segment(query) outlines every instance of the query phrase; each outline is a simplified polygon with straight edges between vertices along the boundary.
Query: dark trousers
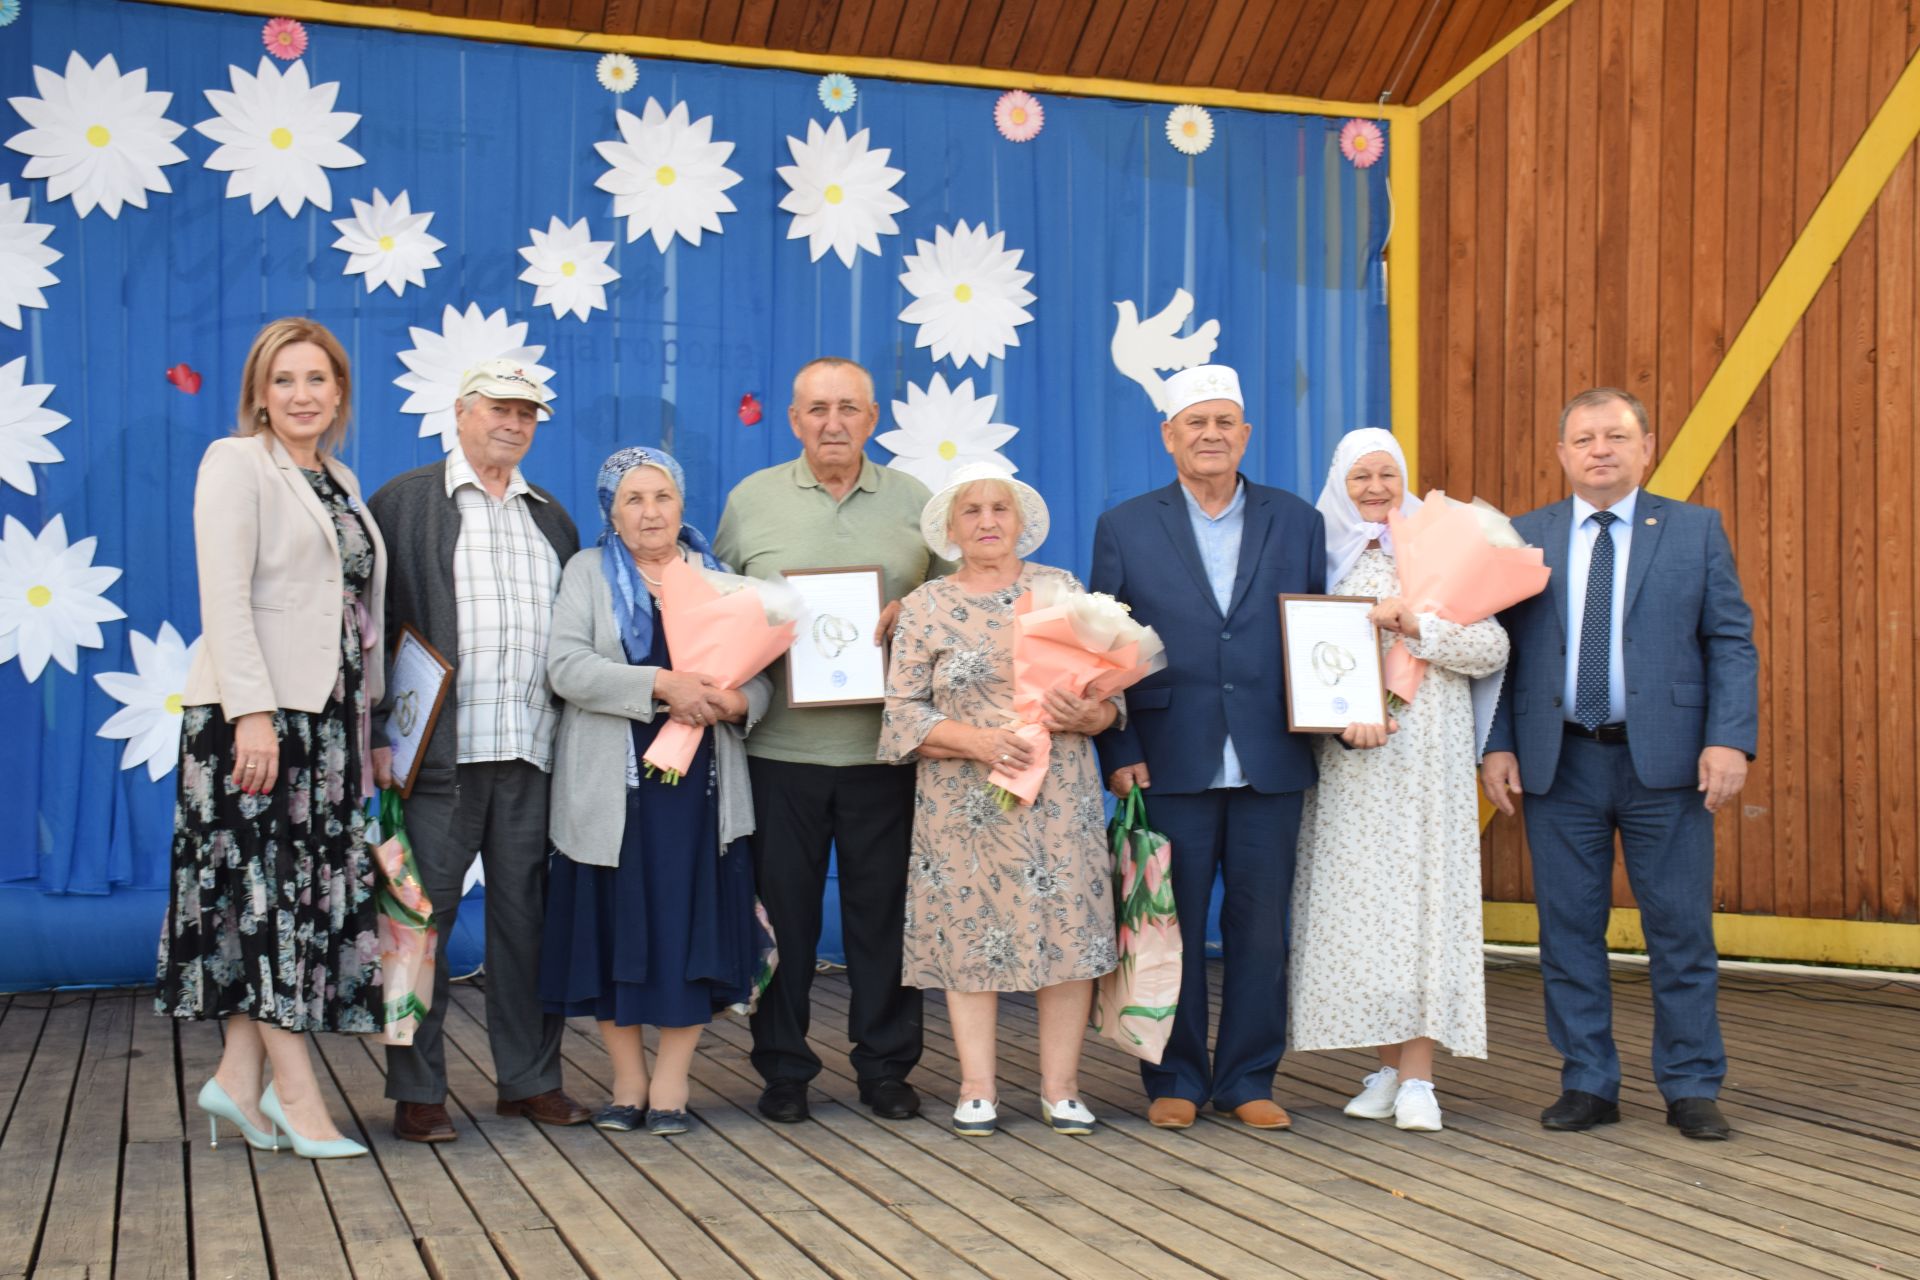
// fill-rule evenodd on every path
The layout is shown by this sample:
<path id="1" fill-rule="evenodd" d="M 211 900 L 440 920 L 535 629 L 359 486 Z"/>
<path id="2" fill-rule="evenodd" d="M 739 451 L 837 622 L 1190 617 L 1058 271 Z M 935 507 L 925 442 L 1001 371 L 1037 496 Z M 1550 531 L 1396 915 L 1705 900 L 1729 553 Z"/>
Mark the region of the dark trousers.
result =
<path id="1" fill-rule="evenodd" d="M 449 998 L 448 944 L 456 919 L 464 876 L 476 849 L 481 855 L 485 877 L 485 994 L 489 1038 L 499 1097 L 509 1099 L 529 1097 L 561 1086 L 560 1043 L 565 1019 L 545 1014 L 539 995 L 538 968 L 546 896 L 549 777 L 524 760 L 459 765 L 451 786 L 421 780 L 403 806 L 407 829 L 439 932 L 432 1007 L 416 1032 L 413 1046 L 387 1046 L 387 1096 L 399 1102 L 434 1103 L 444 1101 L 447 1090 L 444 1024 Z"/>
<path id="2" fill-rule="evenodd" d="M 754 1067 L 768 1083 L 812 1080 L 822 1064 L 808 1043 L 811 984 L 814 976 L 830 850 L 837 850 L 841 926 L 852 996 L 847 1029 L 853 1067 L 860 1082 L 906 1076 L 918 1062 L 922 1048 L 922 994 L 902 985 L 902 939 L 915 781 L 914 768 L 885 765 L 835 767 L 756 759 L 749 760 L 757 831 L 751 839 L 756 885 L 772 926 L 780 957 L 776 972 L 751 1021 Z"/>
<path id="3" fill-rule="evenodd" d="M 1159 1065 L 1141 1062 L 1142 1079 L 1149 1098 L 1174 1097 L 1227 1110 L 1253 1100 L 1271 1098 L 1273 1077 L 1285 1048 L 1290 907 L 1303 795 L 1298 792 L 1264 794 L 1241 787 L 1181 795 L 1147 793 L 1150 824 L 1172 841 L 1172 886 L 1179 915 L 1184 961 L 1178 1009 L 1170 1039 Z M 1205 958 L 1208 914 L 1216 873 L 1225 879 L 1221 923 L 1224 958 L 1222 1010 L 1211 1066 L 1208 1053 L 1210 1012 Z"/>
<path id="4" fill-rule="evenodd" d="M 1619 833 L 1627 876 L 1640 910 L 1648 953 L 1654 1020 L 1652 1062 L 1655 1080 L 1664 1098 L 1716 1097 L 1727 1066 L 1717 1015 L 1717 954 L 1712 933 L 1713 827 L 1700 793 L 1690 788 L 1654 789 L 1642 785 L 1634 771 L 1628 746 L 1567 736 L 1553 784 L 1547 794 L 1525 797 L 1524 815 L 1533 864 L 1548 1034 L 1563 1059 L 1562 1087 L 1616 1100 L 1622 1075 L 1611 1027 L 1611 989 L 1605 939 L 1609 916 L 1615 831 Z"/>

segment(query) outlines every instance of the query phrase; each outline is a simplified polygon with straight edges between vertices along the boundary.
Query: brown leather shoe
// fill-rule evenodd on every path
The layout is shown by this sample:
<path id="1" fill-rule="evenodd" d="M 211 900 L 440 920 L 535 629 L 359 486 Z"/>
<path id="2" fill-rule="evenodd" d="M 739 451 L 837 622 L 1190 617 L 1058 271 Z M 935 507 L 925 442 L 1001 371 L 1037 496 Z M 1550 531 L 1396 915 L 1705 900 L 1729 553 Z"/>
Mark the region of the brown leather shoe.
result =
<path id="1" fill-rule="evenodd" d="M 1148 1113 L 1149 1123 L 1155 1127 L 1166 1129 L 1186 1129 L 1195 1122 L 1198 1108 L 1194 1102 L 1175 1097 L 1165 1097 L 1152 1100 Z"/>
<path id="2" fill-rule="evenodd" d="M 1291 1128 L 1290 1118 L 1285 1110 L 1270 1100 L 1258 1099 L 1241 1104 L 1232 1111 L 1235 1117 L 1252 1128 L 1274 1130 Z"/>
<path id="3" fill-rule="evenodd" d="M 408 1141 L 426 1143 L 440 1143 L 456 1141 L 458 1137 L 444 1103 L 397 1102 L 395 1108 L 393 1131 L 396 1137 Z"/>
<path id="4" fill-rule="evenodd" d="M 562 1126 L 583 1124 L 591 1119 L 593 1112 L 573 1099 L 562 1090 L 557 1088 L 533 1096 L 517 1099 L 497 1099 L 496 1114 L 503 1116 L 525 1116 L 543 1124 Z"/>

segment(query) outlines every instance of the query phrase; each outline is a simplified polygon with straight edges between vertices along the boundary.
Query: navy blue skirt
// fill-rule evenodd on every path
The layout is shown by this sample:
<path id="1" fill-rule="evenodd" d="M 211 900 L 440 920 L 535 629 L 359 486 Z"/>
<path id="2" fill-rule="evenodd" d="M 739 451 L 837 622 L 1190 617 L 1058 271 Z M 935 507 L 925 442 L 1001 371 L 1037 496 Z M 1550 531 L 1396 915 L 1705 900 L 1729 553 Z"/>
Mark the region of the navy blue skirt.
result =
<path id="1" fill-rule="evenodd" d="M 735 840 L 723 856 L 719 853 L 717 799 L 710 729 L 686 776 L 677 786 L 646 778 L 625 793 L 626 820 L 618 867 L 589 866 L 555 853 L 551 859 L 541 970 L 541 995 L 547 1012 L 630 1025 L 673 1027 L 703 1025 L 731 1004 L 747 1000 L 759 962 L 761 940 L 755 917 L 751 859 L 746 839 Z M 644 755 L 665 718 L 633 726 L 636 753 Z"/>

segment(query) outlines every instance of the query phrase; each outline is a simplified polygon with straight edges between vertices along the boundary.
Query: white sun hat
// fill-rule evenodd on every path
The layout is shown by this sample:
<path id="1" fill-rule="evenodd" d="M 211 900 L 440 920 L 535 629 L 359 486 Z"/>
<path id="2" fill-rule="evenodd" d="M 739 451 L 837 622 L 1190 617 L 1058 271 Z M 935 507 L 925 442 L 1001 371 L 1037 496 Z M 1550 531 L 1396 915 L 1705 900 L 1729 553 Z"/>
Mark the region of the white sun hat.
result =
<path id="1" fill-rule="evenodd" d="M 1014 549 L 1017 556 L 1025 558 L 1043 543 L 1049 531 L 1050 517 L 1046 503 L 1037 490 L 994 463 L 978 462 L 960 466 L 951 474 L 946 485 L 932 496 L 922 509 L 920 528 L 924 541 L 934 554 L 948 561 L 959 561 L 961 551 L 948 537 L 948 528 L 955 499 L 968 486 L 984 481 L 1004 483 L 1013 493 L 1021 513 L 1021 527 Z"/>
<path id="2" fill-rule="evenodd" d="M 1246 410 L 1238 373 L 1227 365 L 1212 364 L 1192 367 L 1168 376 L 1164 382 L 1168 408 L 1165 416 L 1170 421 L 1181 412 L 1195 404 L 1218 399 L 1228 400 Z"/>

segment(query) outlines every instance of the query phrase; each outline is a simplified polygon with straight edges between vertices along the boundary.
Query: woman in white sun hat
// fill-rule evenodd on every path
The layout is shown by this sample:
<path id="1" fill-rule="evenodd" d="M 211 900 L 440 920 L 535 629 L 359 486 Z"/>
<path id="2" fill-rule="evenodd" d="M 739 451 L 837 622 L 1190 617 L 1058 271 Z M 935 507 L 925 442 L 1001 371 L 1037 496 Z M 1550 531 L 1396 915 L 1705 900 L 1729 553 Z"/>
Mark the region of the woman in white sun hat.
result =
<path id="1" fill-rule="evenodd" d="M 1042 1118 L 1059 1133 L 1090 1133 L 1096 1120 L 1079 1099 L 1077 1073 L 1094 980 L 1116 967 L 1110 856 L 1104 839 L 1101 782 L 1090 739 L 1123 715 L 1121 702 L 1050 693 L 1043 723 L 1053 736 L 1046 776 L 1034 803 L 1003 810 L 988 781 L 996 767 L 1023 768 L 1032 761 L 1030 745 L 1012 731 L 1014 605 L 1036 583 L 1052 578 L 1079 587 L 1070 574 L 1026 560 L 1048 533 L 1048 511 L 1038 492 L 993 464 L 961 466 L 923 509 L 921 534 L 936 555 L 959 564 L 953 575 L 928 582 L 904 599 L 895 634 L 878 757 L 889 762 L 917 758 L 917 787 L 903 954 L 904 984 L 944 990 L 963 1076 L 952 1127 L 969 1137 L 991 1135 L 997 1124 L 995 1031 L 999 991 L 1038 993 Z"/>

